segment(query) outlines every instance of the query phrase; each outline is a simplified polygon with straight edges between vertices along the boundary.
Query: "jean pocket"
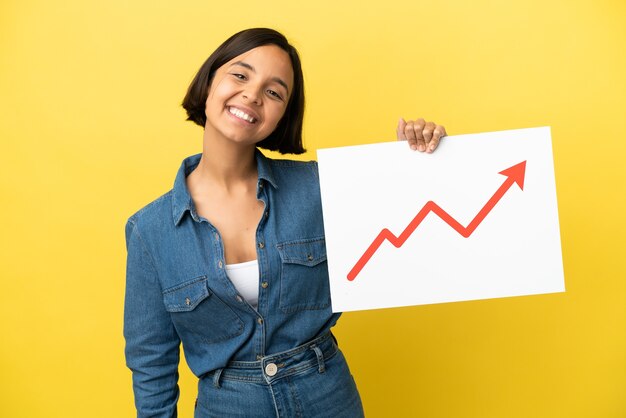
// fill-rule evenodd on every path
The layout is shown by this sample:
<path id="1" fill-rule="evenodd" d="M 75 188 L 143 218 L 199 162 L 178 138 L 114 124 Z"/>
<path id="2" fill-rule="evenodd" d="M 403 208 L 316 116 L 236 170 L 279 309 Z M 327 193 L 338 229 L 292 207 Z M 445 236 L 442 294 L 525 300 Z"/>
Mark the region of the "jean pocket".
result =
<path id="1" fill-rule="evenodd" d="M 330 306 L 330 294 L 325 242 L 324 238 L 313 238 L 284 242 L 276 245 L 282 262 L 281 268 L 280 295 L 279 306 L 283 312 L 294 312 L 300 310 L 310 310 L 323 309 Z"/>
<path id="2" fill-rule="evenodd" d="M 233 310 L 213 293 L 208 285 L 208 280 L 206 276 L 201 276 L 164 291 L 163 298 L 166 310 L 170 313 L 173 323 L 181 337 L 186 333 L 192 333 L 205 342 L 210 343 L 229 339 L 241 334 L 244 328 L 243 322 Z"/>

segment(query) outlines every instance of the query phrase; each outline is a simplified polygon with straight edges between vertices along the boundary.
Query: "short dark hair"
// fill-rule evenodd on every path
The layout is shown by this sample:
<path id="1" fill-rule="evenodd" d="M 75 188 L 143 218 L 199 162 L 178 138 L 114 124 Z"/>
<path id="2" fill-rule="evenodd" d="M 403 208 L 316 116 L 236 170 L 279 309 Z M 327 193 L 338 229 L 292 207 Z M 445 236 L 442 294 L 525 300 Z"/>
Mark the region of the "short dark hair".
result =
<path id="1" fill-rule="evenodd" d="M 274 131 L 266 138 L 257 144 L 258 147 L 283 153 L 300 154 L 305 152 L 302 142 L 302 129 L 305 103 L 304 94 L 304 82 L 300 59 L 297 51 L 288 41 L 284 35 L 272 29 L 264 28 L 252 28 L 234 34 L 218 47 L 208 58 L 201 67 L 189 87 L 182 104 L 188 115 L 187 120 L 192 121 L 204 128 L 206 123 L 205 107 L 209 88 L 214 75 L 217 69 L 234 58 L 254 48 L 267 45 L 276 45 L 285 51 L 289 55 L 293 69 L 294 79 L 291 95 L 284 114 Z"/>

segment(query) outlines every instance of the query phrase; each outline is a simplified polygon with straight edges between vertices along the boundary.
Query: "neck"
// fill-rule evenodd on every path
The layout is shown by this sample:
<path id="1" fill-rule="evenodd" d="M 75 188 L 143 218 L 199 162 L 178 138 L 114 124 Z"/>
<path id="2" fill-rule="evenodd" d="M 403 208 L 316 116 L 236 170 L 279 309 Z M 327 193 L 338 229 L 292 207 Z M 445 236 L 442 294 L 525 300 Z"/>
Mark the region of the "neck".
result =
<path id="1" fill-rule="evenodd" d="M 198 166 L 194 172 L 203 183 L 206 182 L 222 187 L 229 190 L 243 183 L 249 184 L 251 181 L 256 185 L 257 171 L 255 156 L 255 146 L 235 144 L 230 141 L 223 140 L 219 140 L 205 131 L 203 142 L 203 150 L 201 159 Z"/>

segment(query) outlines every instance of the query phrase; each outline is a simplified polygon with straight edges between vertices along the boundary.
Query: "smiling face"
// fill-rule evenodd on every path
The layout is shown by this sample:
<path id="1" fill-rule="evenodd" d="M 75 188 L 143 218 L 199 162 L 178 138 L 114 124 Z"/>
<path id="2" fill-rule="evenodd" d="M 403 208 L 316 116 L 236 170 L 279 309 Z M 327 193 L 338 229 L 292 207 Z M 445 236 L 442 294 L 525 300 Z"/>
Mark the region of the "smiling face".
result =
<path id="1" fill-rule="evenodd" d="M 210 85 L 205 110 L 206 115 L 205 134 L 245 145 L 253 145 L 264 139 L 272 133 L 285 113 L 293 85 L 293 71 L 289 55 L 279 47 L 272 44 L 252 49 L 236 57 L 216 70 Z"/>

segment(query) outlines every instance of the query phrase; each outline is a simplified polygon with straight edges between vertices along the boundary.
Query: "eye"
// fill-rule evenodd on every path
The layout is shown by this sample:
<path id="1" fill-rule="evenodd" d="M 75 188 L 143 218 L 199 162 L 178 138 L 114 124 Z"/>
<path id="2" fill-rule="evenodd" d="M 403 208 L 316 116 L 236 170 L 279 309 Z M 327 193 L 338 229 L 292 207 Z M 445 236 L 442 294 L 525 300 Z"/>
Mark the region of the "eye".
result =
<path id="1" fill-rule="evenodd" d="M 232 75 L 238 79 L 241 80 L 246 80 L 246 76 L 244 74 L 236 73 L 231 73 L 231 75 Z"/>
<path id="2" fill-rule="evenodd" d="M 282 100 L 282 96 L 276 92 L 272 90 L 267 90 L 267 93 L 272 96 L 278 99 Z"/>

